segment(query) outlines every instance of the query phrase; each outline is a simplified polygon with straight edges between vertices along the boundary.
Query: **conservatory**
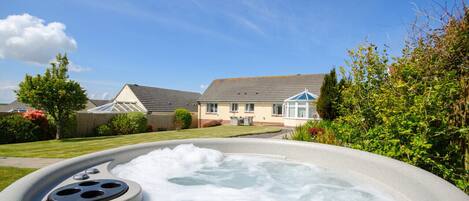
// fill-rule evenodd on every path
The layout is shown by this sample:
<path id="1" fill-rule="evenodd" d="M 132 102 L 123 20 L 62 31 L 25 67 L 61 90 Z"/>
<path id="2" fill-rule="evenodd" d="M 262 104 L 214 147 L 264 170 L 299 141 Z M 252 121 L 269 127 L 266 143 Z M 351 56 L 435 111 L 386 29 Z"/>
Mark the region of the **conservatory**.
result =
<path id="1" fill-rule="evenodd" d="M 102 105 L 88 110 L 89 113 L 118 113 L 137 112 L 142 112 L 146 113 L 147 111 L 143 108 L 138 105 L 137 102 L 116 101 L 115 101 L 112 102 L 104 105 Z"/>
<path id="2" fill-rule="evenodd" d="M 285 113 L 284 118 L 284 126 L 297 126 L 302 124 L 309 120 L 321 120 L 316 110 L 316 103 L 318 96 L 312 93 L 305 89 L 306 90 L 289 98 L 284 101 L 284 109 Z"/>

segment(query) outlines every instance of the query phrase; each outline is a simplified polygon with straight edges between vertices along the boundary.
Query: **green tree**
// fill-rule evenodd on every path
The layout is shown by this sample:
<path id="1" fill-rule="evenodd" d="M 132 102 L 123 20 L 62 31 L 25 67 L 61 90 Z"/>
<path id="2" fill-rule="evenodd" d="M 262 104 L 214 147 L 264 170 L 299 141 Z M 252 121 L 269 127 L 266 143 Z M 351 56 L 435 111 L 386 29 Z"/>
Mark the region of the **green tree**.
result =
<path id="1" fill-rule="evenodd" d="M 54 122 L 56 122 L 56 139 L 61 139 L 63 136 L 65 125 L 68 119 L 75 111 L 84 109 L 87 99 L 84 89 L 76 82 L 69 79 L 67 72 L 68 71 L 67 67 L 69 63 L 66 55 L 57 54 L 56 58 L 56 62 L 52 62 L 50 68 L 46 69 L 45 75 L 38 75 L 34 76 L 26 75 L 25 79 L 19 84 L 19 88 L 16 92 L 19 101 L 26 103 L 37 109 L 43 110 L 44 111 L 53 118 Z"/>
<path id="2" fill-rule="evenodd" d="M 468 125 L 469 89 L 469 10 L 466 6 L 461 16 L 451 16 L 446 14 L 442 19 L 447 21 L 442 27 L 417 34 L 418 38 L 412 42 L 408 42 L 401 57 L 395 59 L 390 63 L 386 52 L 379 52 L 376 46 L 372 44 L 361 46 L 356 50 L 349 51 L 350 56 L 349 69 L 350 80 L 346 80 L 340 96 L 343 100 L 340 107 L 341 116 L 334 121 L 341 126 L 336 131 L 337 136 L 347 146 L 395 158 L 429 171 L 453 183 L 469 194 L 469 167 L 468 152 L 469 130 Z"/>
<path id="3" fill-rule="evenodd" d="M 328 120 L 333 120 L 337 117 L 338 113 L 337 108 L 337 104 L 339 100 L 339 91 L 337 82 L 336 73 L 335 69 L 332 69 L 329 74 L 325 75 L 320 91 L 320 95 L 317 102 L 317 110 L 321 118 Z"/>

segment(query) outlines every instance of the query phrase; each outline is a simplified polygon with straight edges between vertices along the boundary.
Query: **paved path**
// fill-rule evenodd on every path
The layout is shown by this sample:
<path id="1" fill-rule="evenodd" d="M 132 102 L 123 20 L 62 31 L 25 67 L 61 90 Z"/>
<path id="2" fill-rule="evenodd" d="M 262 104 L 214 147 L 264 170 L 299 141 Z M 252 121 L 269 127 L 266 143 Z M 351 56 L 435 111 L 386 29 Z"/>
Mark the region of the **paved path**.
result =
<path id="1" fill-rule="evenodd" d="M 283 139 L 285 135 L 290 135 L 292 131 L 292 129 L 287 128 L 283 128 L 281 131 L 273 133 L 269 133 L 257 134 L 252 135 L 238 136 L 241 138 L 266 138 L 279 139 Z"/>
<path id="2" fill-rule="evenodd" d="M 64 160 L 65 159 L 49 158 L 30 158 L 10 157 L 0 157 L 0 166 L 6 166 L 24 168 L 41 168 L 54 163 Z"/>

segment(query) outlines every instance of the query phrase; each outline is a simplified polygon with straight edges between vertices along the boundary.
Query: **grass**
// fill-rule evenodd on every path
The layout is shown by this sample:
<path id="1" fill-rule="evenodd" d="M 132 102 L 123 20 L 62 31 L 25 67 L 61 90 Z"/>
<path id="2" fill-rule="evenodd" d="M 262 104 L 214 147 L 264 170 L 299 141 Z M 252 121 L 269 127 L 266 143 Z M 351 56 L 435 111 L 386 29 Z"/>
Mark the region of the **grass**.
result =
<path id="1" fill-rule="evenodd" d="M 9 157 L 27 157 L 50 158 L 69 158 L 94 152 L 126 145 L 167 140 L 194 138 L 206 138 L 229 137 L 244 135 L 279 131 L 282 128 L 276 127 L 248 126 L 219 126 L 217 127 L 190 129 L 177 131 L 167 131 L 127 135 L 98 137 L 76 138 L 60 140 L 55 140 L 41 141 L 26 143 L 10 144 L 0 145 L 0 156 Z"/>
<path id="2" fill-rule="evenodd" d="M 36 170 L 36 169 L 30 168 L 26 168 L 6 167 L 0 167 L 0 191 L 2 190 L 12 183 L 24 176 Z"/>

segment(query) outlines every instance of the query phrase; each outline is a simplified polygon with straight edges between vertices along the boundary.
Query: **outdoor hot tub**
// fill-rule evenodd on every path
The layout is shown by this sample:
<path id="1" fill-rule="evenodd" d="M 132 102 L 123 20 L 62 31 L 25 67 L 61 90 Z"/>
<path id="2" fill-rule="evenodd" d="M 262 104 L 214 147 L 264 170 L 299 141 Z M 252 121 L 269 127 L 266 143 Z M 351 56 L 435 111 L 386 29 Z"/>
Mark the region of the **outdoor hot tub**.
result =
<path id="1" fill-rule="evenodd" d="M 276 195 L 287 196 L 288 192 L 297 189 L 311 197 L 303 197 L 297 200 L 327 200 L 327 194 L 323 194 L 325 189 L 331 189 L 332 195 L 346 191 L 375 200 L 370 196 L 374 193 L 383 197 L 376 200 L 417 201 L 465 201 L 469 200 L 466 194 L 448 182 L 426 171 L 399 161 L 366 152 L 340 147 L 321 144 L 269 139 L 225 138 L 223 139 L 196 139 L 165 141 L 127 146 L 86 155 L 66 160 L 41 169 L 17 181 L 0 193 L 0 200 L 5 201 L 56 200 L 143 200 L 153 196 L 153 200 L 178 200 L 175 197 L 198 192 L 221 185 L 220 195 L 230 195 L 223 197 L 210 197 L 210 200 L 256 200 L 257 193 L 251 189 L 260 189 L 266 195 L 258 200 L 277 200 L 267 196 Z M 250 175 L 251 168 L 233 168 L 233 164 L 241 167 L 245 164 L 252 164 L 257 168 L 262 167 L 264 177 Z M 297 185 L 294 176 L 304 182 L 312 182 L 312 185 Z M 263 187 L 270 182 L 266 178 L 275 180 L 278 184 L 265 188 Z M 251 199 L 237 197 L 239 192 L 245 192 Z M 186 169 L 198 172 L 196 176 L 188 174 Z M 226 178 L 219 182 L 209 181 L 213 178 Z M 166 179 L 165 174 L 175 174 L 174 178 Z M 155 195 L 175 196 L 172 198 L 168 197 L 154 198 Z M 199 159 L 208 165 L 198 167 Z M 284 181 L 290 190 L 281 189 Z M 231 172 L 237 172 L 235 176 L 226 179 Z M 196 195 L 192 195 L 194 200 L 204 200 Z M 175 187 L 177 193 L 167 193 Z M 249 178 L 256 178 L 256 181 L 249 181 Z M 239 184 L 230 184 L 231 180 Z M 290 174 L 293 180 L 287 179 Z M 174 183 L 163 183 L 168 180 Z M 149 173 L 141 171 L 148 169 Z M 185 163 L 178 162 L 183 159 Z M 160 183 L 156 182 L 158 177 Z"/>

